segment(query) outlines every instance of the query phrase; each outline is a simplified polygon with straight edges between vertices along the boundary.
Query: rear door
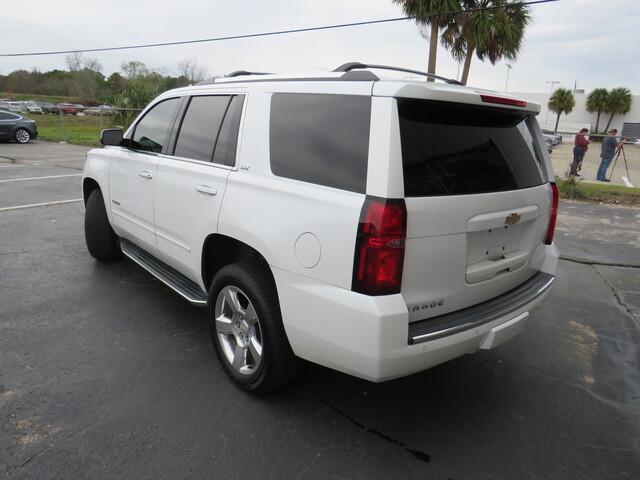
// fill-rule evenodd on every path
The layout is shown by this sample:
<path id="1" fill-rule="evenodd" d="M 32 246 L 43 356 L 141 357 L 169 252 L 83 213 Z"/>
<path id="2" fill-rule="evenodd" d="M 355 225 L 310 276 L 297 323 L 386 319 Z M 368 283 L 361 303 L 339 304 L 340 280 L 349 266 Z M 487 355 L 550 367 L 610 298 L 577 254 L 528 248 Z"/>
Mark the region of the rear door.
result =
<path id="1" fill-rule="evenodd" d="M 217 232 L 218 215 L 230 172 L 235 165 L 237 140 L 244 99 L 244 95 L 221 94 L 190 97 L 181 121 L 176 124 L 173 144 L 169 153 L 160 157 L 155 198 L 155 224 L 159 257 L 195 281 L 200 282 L 202 244 L 208 234 Z"/>
<path id="2" fill-rule="evenodd" d="M 0 111 L 0 140 L 10 140 L 13 136 L 13 131 L 19 117 L 11 113 L 7 112 Z"/>
<path id="3" fill-rule="evenodd" d="M 511 290 L 528 279 L 540 268 L 544 255 L 543 240 L 546 231 L 551 194 L 538 137 L 538 127 L 534 117 L 528 112 L 457 103 L 401 98 L 397 100 L 401 144 L 405 202 L 407 206 L 408 222 L 402 289 L 410 314 L 410 321 L 416 321 L 474 305 Z"/>
<path id="4" fill-rule="evenodd" d="M 110 192 L 112 217 L 117 233 L 153 253 L 156 248 L 156 238 L 154 226 L 154 207 L 153 203 L 159 154 L 164 151 L 168 142 L 171 130 L 181 99 L 171 98 L 158 103 L 148 110 L 135 126 L 130 139 L 125 140 L 129 147 L 114 148 L 110 168 Z"/>

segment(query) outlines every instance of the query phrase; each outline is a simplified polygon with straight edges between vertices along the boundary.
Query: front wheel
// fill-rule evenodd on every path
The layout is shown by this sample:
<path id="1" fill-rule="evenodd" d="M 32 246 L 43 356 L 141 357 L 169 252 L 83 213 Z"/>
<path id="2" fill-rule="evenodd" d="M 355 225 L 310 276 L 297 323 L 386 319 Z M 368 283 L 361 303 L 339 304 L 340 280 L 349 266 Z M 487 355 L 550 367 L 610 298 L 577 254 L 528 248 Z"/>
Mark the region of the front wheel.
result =
<path id="1" fill-rule="evenodd" d="M 258 393 L 265 393 L 280 388 L 294 379 L 300 368 L 300 360 L 295 357 L 287 339 L 282 322 L 277 295 L 273 282 L 259 264 L 234 264 L 222 268 L 214 278 L 209 293 L 209 315 L 210 331 L 213 345 L 220 362 L 228 376 L 241 388 Z"/>
<path id="2" fill-rule="evenodd" d="M 24 128 L 20 128 L 16 130 L 15 135 L 15 139 L 18 143 L 23 144 L 25 144 L 29 142 L 31 138 L 31 134 L 30 133 L 27 129 Z"/>
<path id="3" fill-rule="evenodd" d="M 95 189 L 90 194 L 87 201 L 85 211 L 85 236 L 86 244 L 90 254 L 98 260 L 114 260 L 121 257 L 122 253 L 117 243 L 117 237 L 110 224 L 108 216 L 105 207 L 103 196 L 100 189 Z"/>

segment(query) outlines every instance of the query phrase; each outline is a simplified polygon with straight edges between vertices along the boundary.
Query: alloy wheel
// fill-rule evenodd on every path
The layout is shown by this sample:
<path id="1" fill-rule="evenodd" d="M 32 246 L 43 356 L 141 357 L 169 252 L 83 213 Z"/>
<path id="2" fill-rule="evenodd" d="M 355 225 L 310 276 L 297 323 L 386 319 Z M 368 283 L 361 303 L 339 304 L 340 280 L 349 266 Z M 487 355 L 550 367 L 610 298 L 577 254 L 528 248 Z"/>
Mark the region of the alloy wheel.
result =
<path id="1" fill-rule="evenodd" d="M 234 371 L 242 375 L 250 375 L 256 372 L 262 361 L 263 351 L 263 338 L 261 325 L 256 311 L 249 298 L 240 288 L 233 286 L 226 286 L 219 292 L 216 302 L 214 313 L 217 338 L 223 354 Z"/>
<path id="2" fill-rule="evenodd" d="M 19 129 L 16 133 L 16 138 L 17 142 L 22 144 L 27 143 L 28 143 L 30 139 L 30 135 L 28 131 L 24 129 Z"/>

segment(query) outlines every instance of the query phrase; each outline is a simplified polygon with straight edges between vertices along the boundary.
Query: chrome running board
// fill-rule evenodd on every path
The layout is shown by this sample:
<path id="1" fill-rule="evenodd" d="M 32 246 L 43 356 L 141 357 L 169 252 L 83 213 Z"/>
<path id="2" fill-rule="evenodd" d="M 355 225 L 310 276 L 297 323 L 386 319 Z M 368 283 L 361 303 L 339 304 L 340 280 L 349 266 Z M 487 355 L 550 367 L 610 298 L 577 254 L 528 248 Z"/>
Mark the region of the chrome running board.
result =
<path id="1" fill-rule="evenodd" d="M 203 307 L 207 305 L 207 294 L 200 286 L 179 272 L 136 245 L 125 239 L 120 239 L 120 244 L 122 252 L 130 259 L 139 265 L 154 276 L 163 283 L 194 305 Z"/>

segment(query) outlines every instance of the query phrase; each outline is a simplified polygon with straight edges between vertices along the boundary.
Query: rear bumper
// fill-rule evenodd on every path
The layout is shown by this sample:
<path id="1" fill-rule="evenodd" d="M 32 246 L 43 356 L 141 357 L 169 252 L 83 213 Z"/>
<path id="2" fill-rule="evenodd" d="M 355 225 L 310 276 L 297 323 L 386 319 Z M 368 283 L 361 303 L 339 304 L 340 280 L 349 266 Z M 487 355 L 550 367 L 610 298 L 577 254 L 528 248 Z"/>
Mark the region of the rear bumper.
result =
<path id="1" fill-rule="evenodd" d="M 524 283 L 509 292 L 477 305 L 447 314 L 412 323 L 409 327 L 409 344 L 417 344 L 433 340 L 478 327 L 498 319 L 507 317 L 521 308 L 530 304 L 549 290 L 555 281 L 555 276 L 541 272 L 539 272 Z"/>
<path id="2" fill-rule="evenodd" d="M 363 295 L 283 270 L 274 269 L 285 330 L 293 350 L 297 356 L 318 364 L 374 382 L 384 381 L 418 372 L 476 350 L 492 348 L 508 340 L 522 331 L 532 311 L 543 302 L 550 291 L 555 279 L 551 273 L 539 273 L 522 285 L 504 295 L 470 308 L 424 321 L 409 323 L 406 303 L 401 295 L 374 297 Z"/>

